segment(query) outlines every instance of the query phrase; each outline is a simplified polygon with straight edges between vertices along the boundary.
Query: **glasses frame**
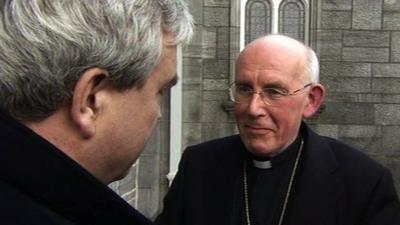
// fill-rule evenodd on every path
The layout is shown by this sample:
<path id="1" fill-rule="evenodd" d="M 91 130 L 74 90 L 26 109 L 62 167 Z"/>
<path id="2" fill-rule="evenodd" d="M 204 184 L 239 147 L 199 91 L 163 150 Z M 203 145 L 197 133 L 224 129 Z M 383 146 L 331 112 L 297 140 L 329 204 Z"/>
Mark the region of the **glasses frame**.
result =
<path id="1" fill-rule="evenodd" d="M 296 94 L 305 89 L 313 84 L 312 82 L 309 82 L 302 87 L 293 91 L 286 93 L 280 93 L 281 97 L 280 98 L 296 95 Z M 230 100 L 233 102 L 241 104 L 245 103 L 245 104 L 249 102 L 243 102 L 235 101 L 234 94 L 235 82 L 231 84 L 229 90 Z M 267 105 L 273 105 L 272 103 L 264 100 L 264 95 L 263 91 L 256 91 L 252 90 L 254 91 L 247 91 L 253 95 L 255 94 L 259 94 L 261 98 L 262 101 Z"/>

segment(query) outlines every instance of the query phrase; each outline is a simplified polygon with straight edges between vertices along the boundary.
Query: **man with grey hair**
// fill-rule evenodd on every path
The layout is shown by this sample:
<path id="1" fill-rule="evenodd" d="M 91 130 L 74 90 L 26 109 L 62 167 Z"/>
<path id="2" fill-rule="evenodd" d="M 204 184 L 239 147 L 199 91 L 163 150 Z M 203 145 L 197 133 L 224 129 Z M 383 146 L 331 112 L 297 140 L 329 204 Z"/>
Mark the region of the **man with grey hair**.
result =
<path id="1" fill-rule="evenodd" d="M 180 0 L 4 0 L 0 2 L 0 198 L 0 225 L 38 224 L 89 224 L 93 225 L 128 224 L 152 224 L 148 220 L 110 189 L 106 185 L 122 178 L 139 156 L 156 123 L 160 117 L 160 99 L 163 91 L 167 90 L 176 83 L 176 45 L 188 43 L 193 31 L 193 22 L 185 4 Z"/>
<path id="2" fill-rule="evenodd" d="M 318 82 L 318 59 L 311 49 L 298 41 L 283 35 L 269 35 L 260 38 L 249 44 L 240 54 L 236 62 L 235 80 L 230 89 L 231 100 L 235 102 L 234 111 L 240 134 L 211 141 L 189 147 L 184 151 L 178 172 L 166 197 L 163 212 L 157 219 L 157 224 L 164 225 L 319 225 L 400 225 L 400 205 L 389 170 L 359 151 L 336 140 L 318 135 L 311 130 L 303 120 L 312 116 L 319 108 L 324 98 L 325 88 Z"/>

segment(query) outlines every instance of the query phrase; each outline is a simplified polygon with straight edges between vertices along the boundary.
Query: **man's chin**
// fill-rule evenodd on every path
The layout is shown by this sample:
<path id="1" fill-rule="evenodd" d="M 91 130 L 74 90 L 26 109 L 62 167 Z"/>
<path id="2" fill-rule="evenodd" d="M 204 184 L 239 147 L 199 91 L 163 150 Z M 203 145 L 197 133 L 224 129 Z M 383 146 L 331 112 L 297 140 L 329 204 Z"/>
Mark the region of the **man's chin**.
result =
<path id="1" fill-rule="evenodd" d="M 279 153 L 277 149 L 272 148 L 264 143 L 256 143 L 248 142 L 250 143 L 246 143 L 245 145 L 248 151 L 257 156 L 264 157 L 271 157 Z"/>

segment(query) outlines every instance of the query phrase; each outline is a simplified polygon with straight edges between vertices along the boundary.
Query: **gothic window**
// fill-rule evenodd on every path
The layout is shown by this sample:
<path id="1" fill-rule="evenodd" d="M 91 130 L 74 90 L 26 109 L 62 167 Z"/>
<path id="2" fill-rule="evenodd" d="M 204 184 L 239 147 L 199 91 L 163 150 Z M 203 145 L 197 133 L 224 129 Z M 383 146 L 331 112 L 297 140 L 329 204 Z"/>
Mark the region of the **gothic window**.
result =
<path id="1" fill-rule="evenodd" d="M 297 39 L 304 42 L 304 33 L 305 15 L 305 11 L 304 6 L 302 2 L 297 0 L 286 0 L 281 3 L 279 10 L 279 32 Z"/>
<path id="2" fill-rule="evenodd" d="M 309 14 L 310 0 L 240 0 L 240 11 L 245 13 L 240 13 L 240 49 L 241 49 L 250 42 L 259 37 L 271 33 L 281 33 L 292 37 L 300 41 L 307 43 L 308 41 L 308 23 L 310 15 Z"/>
<path id="3" fill-rule="evenodd" d="M 270 3 L 265 0 L 249 0 L 246 5 L 246 24 L 245 39 L 245 43 L 247 44 L 257 38 L 266 34 L 270 32 L 271 28 L 271 10 Z"/>

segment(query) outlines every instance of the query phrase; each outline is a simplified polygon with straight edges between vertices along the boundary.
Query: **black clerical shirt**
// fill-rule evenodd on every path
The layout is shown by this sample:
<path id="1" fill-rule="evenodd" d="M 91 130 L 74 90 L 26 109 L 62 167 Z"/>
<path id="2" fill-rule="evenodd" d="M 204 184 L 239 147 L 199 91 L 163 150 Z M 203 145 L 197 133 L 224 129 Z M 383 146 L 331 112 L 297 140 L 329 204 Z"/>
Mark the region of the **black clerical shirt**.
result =
<path id="1" fill-rule="evenodd" d="M 300 145 L 300 140 L 299 136 L 290 146 L 277 156 L 267 159 L 271 161 L 272 167 L 268 169 L 261 169 L 254 166 L 252 161 L 255 157 L 249 154 L 247 161 L 247 179 L 249 202 L 249 210 L 251 225 L 276 225 L 278 224 L 284 202 L 285 196 L 287 192 L 291 173 L 293 168 Z M 242 224 L 247 224 L 246 219 L 246 213 L 242 212 Z"/>

